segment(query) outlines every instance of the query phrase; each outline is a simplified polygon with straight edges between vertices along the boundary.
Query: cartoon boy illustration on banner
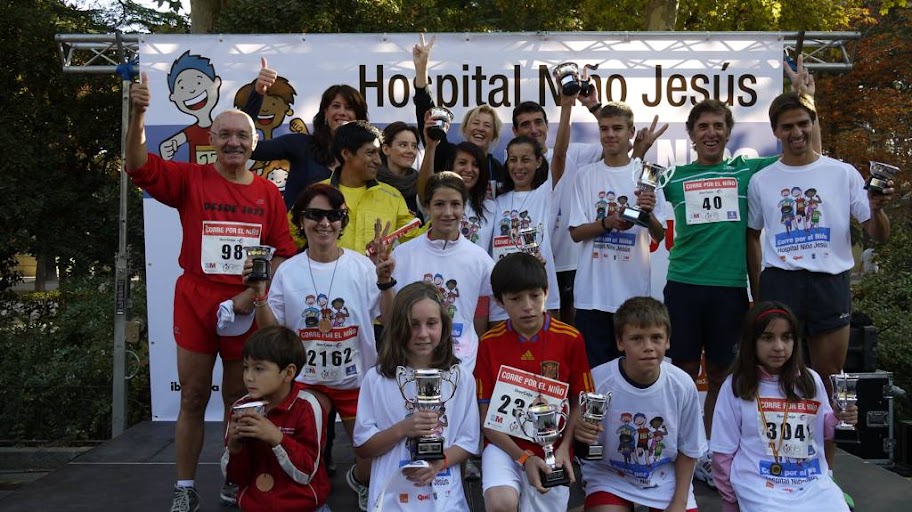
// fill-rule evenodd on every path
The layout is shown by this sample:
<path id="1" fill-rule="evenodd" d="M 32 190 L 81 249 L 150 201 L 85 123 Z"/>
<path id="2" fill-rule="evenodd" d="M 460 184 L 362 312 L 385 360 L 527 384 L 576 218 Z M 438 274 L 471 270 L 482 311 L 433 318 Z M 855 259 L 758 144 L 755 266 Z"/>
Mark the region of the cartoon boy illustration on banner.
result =
<path id="1" fill-rule="evenodd" d="M 189 162 L 201 164 L 214 163 L 216 150 L 209 143 L 209 131 L 213 122 L 212 113 L 219 100 L 219 89 L 222 82 L 209 58 L 191 53 L 188 49 L 174 61 L 167 77 L 170 92 L 169 99 L 180 111 L 195 118 L 196 122 L 167 138 L 160 144 L 159 153 L 166 160 L 172 160 L 182 145 L 189 144 Z"/>
<path id="2" fill-rule="evenodd" d="M 264 99 L 259 113 L 254 120 L 256 129 L 262 132 L 262 140 L 271 140 L 275 130 L 283 124 L 287 116 L 295 114 L 292 108 L 297 93 L 286 77 L 278 76 L 274 84 L 270 86 Z M 290 169 L 290 162 L 286 160 L 274 160 L 270 161 L 256 161 L 250 170 L 272 182 L 278 187 L 280 191 L 284 191 Z M 234 98 L 234 107 L 243 110 L 255 88 L 257 80 L 253 80 L 239 89 Z M 307 126 L 301 118 L 292 118 L 289 124 L 290 131 L 296 133 L 308 133 Z"/>

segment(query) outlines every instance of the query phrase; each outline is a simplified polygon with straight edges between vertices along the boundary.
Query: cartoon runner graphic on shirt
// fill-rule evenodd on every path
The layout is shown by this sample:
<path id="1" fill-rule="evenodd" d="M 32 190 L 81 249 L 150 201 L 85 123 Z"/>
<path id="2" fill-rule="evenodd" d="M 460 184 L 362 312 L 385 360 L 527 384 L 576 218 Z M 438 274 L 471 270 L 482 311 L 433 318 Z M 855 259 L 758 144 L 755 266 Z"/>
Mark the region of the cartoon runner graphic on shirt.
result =
<path id="1" fill-rule="evenodd" d="M 332 327 L 344 327 L 346 319 L 350 316 L 349 312 L 345 306 L 344 298 L 338 297 L 332 300 L 333 316 Z"/>
<path id="2" fill-rule="evenodd" d="M 296 91 L 285 77 L 278 76 L 274 84 L 268 88 L 258 115 L 254 121 L 257 129 L 262 132 L 262 140 L 271 140 L 274 135 L 274 131 L 284 123 L 286 117 L 294 114 L 293 107 Z M 290 168 L 289 160 L 274 160 L 272 161 L 258 161 L 254 163 L 250 170 L 276 184 L 280 191 L 284 191 Z M 245 107 L 250 96 L 254 92 L 257 79 L 239 88 L 234 99 L 234 107 L 240 109 Z M 290 120 L 289 128 L 291 132 L 300 133 L 308 133 L 306 124 L 299 117 Z"/>
<path id="3" fill-rule="evenodd" d="M 791 233 L 793 221 L 795 217 L 794 212 L 794 200 L 791 198 L 789 189 L 782 189 L 781 194 L 782 199 L 779 201 L 778 205 L 781 215 L 780 221 L 786 228 L 786 233 Z"/>
<path id="4" fill-rule="evenodd" d="M 803 194 L 801 188 L 797 187 L 793 187 L 791 193 L 795 209 L 795 225 L 796 229 L 800 229 L 803 226 L 807 230 L 806 202 Z"/>
<path id="5" fill-rule="evenodd" d="M 464 237 L 473 243 L 476 243 L 479 238 L 479 232 L 481 228 L 478 216 L 469 216 L 468 218 L 464 217 L 461 222 L 461 232 Z"/>
<path id="6" fill-rule="evenodd" d="M 169 99 L 180 111 L 195 118 L 196 122 L 167 138 L 159 145 L 159 154 L 166 160 L 173 159 L 179 148 L 185 144 L 189 144 L 189 162 L 201 164 L 215 163 L 215 149 L 210 145 L 209 132 L 213 122 L 212 113 L 219 100 L 219 91 L 222 81 L 217 75 L 209 58 L 194 54 L 188 50 L 175 60 L 167 77 L 170 94 Z"/>
<path id="7" fill-rule="evenodd" d="M 305 319 L 305 327 L 317 327 L 320 315 L 320 309 L 316 308 L 316 296 L 312 295 L 306 295 L 304 303 L 306 307 L 302 315 Z"/>
<path id="8" fill-rule="evenodd" d="M 631 462 L 631 456 L 634 452 L 636 447 L 635 441 L 636 435 L 636 428 L 630 425 L 633 418 L 632 414 L 628 412 L 623 412 L 620 417 L 622 425 L 616 430 L 619 440 L 618 450 L 624 458 L 624 464 L 628 466 Z"/>
<path id="9" fill-rule="evenodd" d="M 819 223 L 821 215 L 819 205 L 823 202 L 819 195 L 817 195 L 817 190 L 814 188 L 809 188 L 805 191 L 806 203 L 806 209 L 807 215 L 810 220 L 810 225 L 806 226 L 806 231 L 809 232 L 813 229 L 816 228 Z"/>

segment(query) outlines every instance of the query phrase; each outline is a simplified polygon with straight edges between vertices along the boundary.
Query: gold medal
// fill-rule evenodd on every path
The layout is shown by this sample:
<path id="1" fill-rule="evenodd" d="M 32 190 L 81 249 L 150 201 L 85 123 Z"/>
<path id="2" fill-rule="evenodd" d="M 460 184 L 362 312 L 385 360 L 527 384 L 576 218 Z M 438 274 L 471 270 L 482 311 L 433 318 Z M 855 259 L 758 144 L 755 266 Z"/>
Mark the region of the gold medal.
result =
<path id="1" fill-rule="evenodd" d="M 780 476 L 782 473 L 782 468 L 781 464 L 777 463 L 773 463 L 770 467 L 770 474 L 774 476 Z"/>
<path id="2" fill-rule="evenodd" d="M 332 329 L 332 325 L 331 321 L 327 318 L 322 318 L 319 322 L 318 327 L 319 331 L 323 333 L 329 333 Z"/>

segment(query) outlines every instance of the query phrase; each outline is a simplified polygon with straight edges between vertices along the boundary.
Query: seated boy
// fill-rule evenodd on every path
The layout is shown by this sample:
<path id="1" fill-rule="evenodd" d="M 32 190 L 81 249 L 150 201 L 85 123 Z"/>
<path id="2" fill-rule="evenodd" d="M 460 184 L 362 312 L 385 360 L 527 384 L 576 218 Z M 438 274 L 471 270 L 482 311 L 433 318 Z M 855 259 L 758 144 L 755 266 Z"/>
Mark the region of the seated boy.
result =
<path id="1" fill-rule="evenodd" d="M 570 408 L 569 421 L 557 420 L 567 425 L 561 437 L 555 444 L 556 468 L 563 469 L 572 484 L 574 480 L 570 449 L 580 391 L 592 391 L 592 384 L 583 339 L 576 329 L 551 317 L 545 310 L 548 287 L 547 273 L 538 259 L 526 253 L 513 253 L 498 261 L 490 276 L 495 301 L 507 312 L 509 319 L 486 333 L 480 342 L 475 372 L 479 405 L 486 445 L 482 457 L 482 484 L 487 511 L 543 511 L 566 510 L 569 497 L 569 487 L 562 485 L 547 488 L 543 486 L 540 471 L 551 474 L 544 460 L 544 452 L 541 446 L 523 437 L 523 424 L 530 436 L 535 426 L 523 420 L 530 405 L 543 401 L 559 405 L 562 398 L 569 398 Z M 520 379 L 497 379 L 505 373 L 524 376 L 525 388 L 515 383 Z M 493 408 L 489 418 L 489 403 Z"/>
<path id="2" fill-rule="evenodd" d="M 326 426 L 325 408 L 312 392 L 303 390 L 303 384 L 294 380 L 305 360 L 303 346 L 294 332 L 282 326 L 271 326 L 260 329 L 250 336 L 243 349 L 244 381 L 248 394 L 236 402 L 233 407 L 255 401 L 265 401 L 265 414 L 250 410 L 232 413 L 226 436 L 226 450 L 221 462 L 228 480 L 239 486 L 238 506 L 245 511 L 299 510 L 314 511 L 323 509 L 330 489 L 330 483 L 325 468 L 319 464 Z"/>
<path id="3" fill-rule="evenodd" d="M 575 439 L 586 444 L 602 444 L 604 459 L 597 461 L 581 461 L 587 511 L 609 512 L 632 511 L 635 503 L 646 506 L 652 510 L 697 511 L 691 482 L 697 458 L 707 450 L 697 389 L 688 374 L 663 360 L 670 343 L 670 321 L 665 305 L 650 297 L 634 297 L 624 302 L 615 314 L 615 335 L 618 348 L 624 356 L 593 368 L 592 373 L 597 393 L 612 394 L 610 406 L 601 424 L 592 424 L 580 419 L 576 424 Z"/>

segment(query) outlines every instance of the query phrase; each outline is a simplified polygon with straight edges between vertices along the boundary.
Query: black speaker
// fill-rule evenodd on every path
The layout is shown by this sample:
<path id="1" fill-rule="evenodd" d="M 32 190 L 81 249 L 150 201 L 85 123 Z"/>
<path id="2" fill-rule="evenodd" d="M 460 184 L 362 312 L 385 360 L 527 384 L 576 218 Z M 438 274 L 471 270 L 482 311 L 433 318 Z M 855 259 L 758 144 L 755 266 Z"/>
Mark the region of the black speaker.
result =
<path id="1" fill-rule="evenodd" d="M 877 365 L 877 350 L 878 336 L 876 328 L 872 325 L 852 325 L 850 328 L 850 337 L 848 350 L 844 366 L 844 370 L 849 373 L 866 373 L 875 372 Z"/>
<path id="2" fill-rule="evenodd" d="M 855 431 L 836 430 L 836 441 L 843 450 L 874 463 L 890 465 L 893 460 L 894 440 L 893 407 L 893 375 L 889 372 L 879 371 L 870 373 L 857 373 L 852 375 L 858 377 L 857 389 L 858 423 Z"/>

